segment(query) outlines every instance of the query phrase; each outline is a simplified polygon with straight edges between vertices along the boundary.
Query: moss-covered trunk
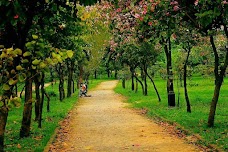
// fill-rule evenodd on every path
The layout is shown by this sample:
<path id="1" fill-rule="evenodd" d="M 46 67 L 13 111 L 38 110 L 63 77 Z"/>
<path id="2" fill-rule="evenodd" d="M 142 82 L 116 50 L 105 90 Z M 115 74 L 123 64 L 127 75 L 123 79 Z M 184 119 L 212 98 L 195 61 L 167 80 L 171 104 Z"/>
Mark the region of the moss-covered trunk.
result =
<path id="1" fill-rule="evenodd" d="M 7 90 L 9 91 L 4 91 L 3 96 L 2 94 L 2 99 L 0 101 L 1 104 L 0 109 L 0 152 L 4 151 L 4 137 L 5 129 L 7 121 L 8 115 L 9 110 L 7 106 L 7 102 L 10 98 L 11 94 L 11 90 Z"/>
<path id="2" fill-rule="evenodd" d="M 32 82 L 33 82 L 32 78 L 28 77 L 26 80 L 25 85 L 25 98 L 23 114 L 22 123 L 20 131 L 20 136 L 21 138 L 26 137 L 28 137 L 30 134 L 31 117 L 32 115 Z"/>

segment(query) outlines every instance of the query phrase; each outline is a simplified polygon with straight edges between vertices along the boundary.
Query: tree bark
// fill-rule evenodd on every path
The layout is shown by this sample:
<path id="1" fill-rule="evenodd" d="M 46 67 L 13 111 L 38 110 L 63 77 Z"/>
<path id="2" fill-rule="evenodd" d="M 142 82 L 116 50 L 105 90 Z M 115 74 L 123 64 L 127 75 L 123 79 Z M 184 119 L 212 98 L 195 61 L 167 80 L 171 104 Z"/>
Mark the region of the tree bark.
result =
<path id="1" fill-rule="evenodd" d="M 184 89 L 185 97 L 187 108 L 187 112 L 191 113 L 191 108 L 190 101 L 188 96 L 187 85 L 187 66 L 189 57 L 191 50 L 191 49 L 189 46 L 187 50 L 186 48 L 187 54 L 187 55 L 184 65 Z"/>
<path id="2" fill-rule="evenodd" d="M 45 90 L 45 95 L 47 98 L 47 112 L 50 112 L 50 97 Z"/>
<path id="3" fill-rule="evenodd" d="M 0 107 L 0 152 L 4 151 L 4 137 L 5 129 L 7 121 L 9 109 L 8 108 L 6 105 L 7 104 L 7 100 L 9 100 L 11 95 L 12 94 L 10 90 L 6 91 L 4 91 L 2 97 L 1 101 L 0 102 L 4 103 L 2 104 L 4 105 Z"/>
<path id="4" fill-rule="evenodd" d="M 33 82 L 32 78 L 28 77 L 26 80 L 25 85 L 25 100 L 24 105 L 23 116 L 22 123 L 20 131 L 20 136 L 21 138 L 26 137 L 28 137 L 30 134 L 31 117 L 32 115 L 32 80 Z"/>
<path id="5" fill-rule="evenodd" d="M 73 61 L 69 61 L 70 63 L 68 65 L 68 78 L 67 93 L 67 97 L 70 97 L 72 94 L 72 85 L 73 75 L 73 71 L 74 67 L 72 66 L 74 66 L 74 62 Z"/>
<path id="6" fill-rule="evenodd" d="M 142 90 L 143 95 L 145 95 L 145 91 L 144 86 L 141 80 L 136 76 L 134 76 L 139 83 L 141 84 Z"/>
<path id="7" fill-rule="evenodd" d="M 37 75 L 37 77 L 36 75 L 34 79 L 35 85 L 35 91 L 36 95 L 35 110 L 35 120 L 36 122 L 39 118 L 39 113 L 40 109 L 39 111 L 40 103 L 40 98 L 41 100 L 40 95 L 40 83 L 38 79 L 38 77 L 41 75 Z"/>
<path id="8" fill-rule="evenodd" d="M 215 83 L 214 94 L 211 103 L 210 110 L 208 118 L 208 124 L 207 122 L 208 127 L 213 127 L 214 125 L 215 114 L 218 101 L 220 92 L 220 87 L 221 89 L 222 84 L 225 74 L 228 64 L 228 48 L 226 48 L 226 53 L 224 65 L 220 67 L 220 74 L 219 71 L 219 58 L 217 50 L 215 45 L 214 42 L 213 36 L 210 36 L 210 40 L 214 54 L 214 58 L 215 62 L 214 65 Z"/>
<path id="9" fill-rule="evenodd" d="M 172 65 L 171 50 L 171 43 L 170 38 L 165 39 L 167 40 L 163 40 L 165 55 L 166 53 L 167 65 L 166 64 L 167 72 L 167 85 L 168 101 L 168 106 L 171 107 L 175 107 L 175 96 L 173 84 L 173 78 Z"/>
<path id="10" fill-rule="evenodd" d="M 153 86 L 158 98 L 159 103 L 161 100 L 159 93 L 155 84 L 152 78 L 148 73 L 149 72 L 145 71 L 146 74 L 151 81 L 153 85 Z"/>
<path id="11" fill-rule="evenodd" d="M 135 89 L 135 93 L 139 92 L 138 91 L 138 82 L 136 78 Z"/>
<path id="12" fill-rule="evenodd" d="M 134 81 L 135 73 L 134 75 L 134 70 L 131 70 L 131 81 L 132 79 L 131 88 L 133 92 L 135 89 Z"/>
<path id="13" fill-rule="evenodd" d="M 41 86 L 41 99 L 39 107 L 39 117 L 38 121 L 39 119 L 38 124 L 38 128 L 41 128 L 42 126 L 42 117 L 43 109 L 44 97 L 45 93 L 44 82 L 44 77 L 45 77 L 44 73 L 42 73 Z"/>
<path id="14" fill-rule="evenodd" d="M 147 72 L 147 68 L 145 64 L 143 66 L 143 77 L 145 88 L 144 94 L 145 93 L 144 95 L 147 96 L 148 95 L 148 91 L 147 78 L 146 74 Z"/>
<path id="15" fill-rule="evenodd" d="M 59 64 L 59 71 L 58 69 L 59 77 L 59 97 L 60 101 L 63 101 L 64 97 L 65 98 L 64 83 L 64 79 L 63 68 L 61 64 Z"/>
<path id="16" fill-rule="evenodd" d="M 94 73 L 94 78 L 97 79 L 97 70 L 95 70 Z"/>
<path id="17" fill-rule="evenodd" d="M 122 86 L 125 90 L 125 78 L 122 78 Z"/>
<path id="18" fill-rule="evenodd" d="M 114 75 L 115 79 L 117 79 L 118 73 L 118 72 L 115 68 L 115 77 Z"/>

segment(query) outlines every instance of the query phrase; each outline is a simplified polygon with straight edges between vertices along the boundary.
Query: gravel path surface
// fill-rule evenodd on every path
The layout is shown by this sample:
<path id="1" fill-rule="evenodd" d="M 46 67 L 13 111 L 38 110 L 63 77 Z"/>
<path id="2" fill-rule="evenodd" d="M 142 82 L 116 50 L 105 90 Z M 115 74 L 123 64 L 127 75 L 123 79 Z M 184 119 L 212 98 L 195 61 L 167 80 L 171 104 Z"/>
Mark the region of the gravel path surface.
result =
<path id="1" fill-rule="evenodd" d="M 151 120 L 146 118 L 130 108 L 127 108 L 128 104 L 123 102 L 124 98 L 119 95 L 114 93 L 113 88 L 117 85 L 118 81 L 109 81 L 101 83 L 96 89 L 88 92 L 93 96 L 80 98 L 79 102 L 71 112 L 67 118 L 62 122 L 61 127 L 58 131 L 55 141 L 49 146 L 47 151 L 52 152 L 85 152 L 89 151 L 94 152 L 117 152 L 121 151 L 132 152 L 132 151 L 141 152 L 147 151 L 152 152 L 186 152 L 201 151 L 196 146 L 187 144 L 185 140 L 181 139 L 174 135 L 170 134 L 164 126 L 160 126 Z"/>

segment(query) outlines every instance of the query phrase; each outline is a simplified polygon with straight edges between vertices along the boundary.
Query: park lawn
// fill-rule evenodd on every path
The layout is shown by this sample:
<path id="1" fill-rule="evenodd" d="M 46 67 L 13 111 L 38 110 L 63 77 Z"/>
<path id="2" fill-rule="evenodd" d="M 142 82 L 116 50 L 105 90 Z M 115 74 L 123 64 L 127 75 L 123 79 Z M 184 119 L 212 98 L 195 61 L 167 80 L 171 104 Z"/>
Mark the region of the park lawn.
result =
<path id="1" fill-rule="evenodd" d="M 227 115 L 228 107 L 228 78 L 225 79 L 221 89 L 219 100 L 217 106 L 216 114 L 215 119 L 215 128 L 207 128 L 207 120 L 209 112 L 211 100 L 213 95 L 214 85 L 213 78 L 207 77 L 204 78 L 196 77 L 188 81 L 188 91 L 192 109 L 192 113 L 186 113 L 186 105 L 183 91 L 184 87 L 179 87 L 180 96 L 179 103 L 179 107 L 172 108 L 168 108 L 167 96 L 166 91 L 166 80 L 158 78 L 155 79 L 155 83 L 157 87 L 161 97 L 162 101 L 159 103 L 157 97 L 151 83 L 148 78 L 148 96 L 143 96 L 142 93 L 140 83 L 136 94 L 135 91 L 131 91 L 131 81 L 126 81 L 126 89 L 123 89 L 120 81 L 115 91 L 127 97 L 127 101 L 135 108 L 144 109 L 148 109 L 148 116 L 154 118 L 158 118 L 168 122 L 172 124 L 176 124 L 188 132 L 189 135 L 193 134 L 200 135 L 202 139 L 199 144 L 207 145 L 216 145 L 219 149 L 228 150 L 228 113 Z M 176 104 L 177 106 L 177 101 L 178 91 L 176 82 L 175 81 Z"/>
<path id="2" fill-rule="evenodd" d="M 23 110 L 23 105 L 22 105 L 18 108 L 12 108 L 9 113 L 6 129 L 5 138 L 5 151 L 15 151 L 13 152 L 22 151 L 32 151 L 39 152 L 43 151 L 45 147 L 57 128 L 59 127 L 59 122 L 63 120 L 67 115 L 68 113 L 77 102 L 78 100 L 78 90 L 76 90 L 72 97 L 64 99 L 65 100 L 61 102 L 59 101 L 58 92 L 58 83 L 57 83 L 52 86 L 47 87 L 46 89 L 47 93 L 52 93 L 51 99 L 50 104 L 50 112 L 47 112 L 46 107 L 46 101 L 44 102 L 43 115 L 42 128 L 38 128 L 38 124 L 34 120 L 35 116 L 34 115 L 34 105 L 33 107 L 33 111 L 31 127 L 31 136 L 27 138 L 20 139 L 19 136 L 22 118 Z M 99 79 L 97 80 L 91 80 L 89 86 L 89 90 L 92 89 L 104 80 Z"/>

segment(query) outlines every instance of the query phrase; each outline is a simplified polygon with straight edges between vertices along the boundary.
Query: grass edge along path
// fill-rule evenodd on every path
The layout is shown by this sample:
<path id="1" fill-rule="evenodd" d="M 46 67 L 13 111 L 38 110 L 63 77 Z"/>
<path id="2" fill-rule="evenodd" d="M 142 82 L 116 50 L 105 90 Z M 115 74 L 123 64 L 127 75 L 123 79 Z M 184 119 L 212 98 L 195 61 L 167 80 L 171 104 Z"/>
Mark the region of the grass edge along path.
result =
<path id="1" fill-rule="evenodd" d="M 59 101 L 58 92 L 58 83 L 57 83 L 52 86 L 47 86 L 49 87 L 45 88 L 48 94 L 49 93 L 55 94 L 58 96 L 52 96 L 51 98 L 50 105 L 50 111 L 48 114 L 46 111 L 46 100 L 44 103 L 43 114 L 42 129 L 38 128 L 38 124 L 34 120 L 34 105 L 33 108 L 33 112 L 31 126 L 31 133 L 30 137 L 25 138 L 21 139 L 19 138 L 19 134 L 21 123 L 22 116 L 23 112 L 23 104 L 18 108 L 12 108 L 9 113 L 6 129 L 5 138 L 5 150 L 6 152 L 17 151 L 32 151 L 39 152 L 44 150 L 47 146 L 54 138 L 56 131 L 59 127 L 61 123 L 68 115 L 68 114 L 77 102 L 78 100 L 78 96 L 79 90 L 77 89 L 73 95 L 69 98 L 63 99 L 65 100 L 61 102 Z M 105 80 L 97 79 L 99 80 L 91 80 L 90 84 L 89 85 L 89 91 L 94 88 L 100 83 Z"/>
<path id="2" fill-rule="evenodd" d="M 126 80 L 126 87 L 127 88 L 123 89 L 120 81 L 114 91 L 126 97 L 126 102 L 130 103 L 132 108 L 140 110 L 142 114 L 146 114 L 146 116 L 150 118 L 155 120 L 158 124 L 163 125 L 167 128 L 171 126 L 177 134 L 182 134 L 187 141 L 212 151 L 228 151 L 228 130 L 227 125 L 228 123 L 226 118 L 227 114 L 226 112 L 228 104 L 226 101 L 228 100 L 228 96 L 226 95 L 228 91 L 228 79 L 226 79 L 221 89 L 220 96 L 218 104 L 216 113 L 215 126 L 214 128 L 207 128 L 207 119 L 209 111 L 211 99 L 213 95 L 213 83 L 214 81 L 210 78 L 194 78 L 188 82 L 190 84 L 188 88 L 189 92 L 190 100 L 192 107 L 192 113 L 186 113 L 186 104 L 184 99 L 183 88 L 180 88 L 180 106 L 173 108 L 168 108 L 167 104 L 166 85 L 166 80 L 159 79 L 155 79 L 155 84 L 156 84 L 162 100 L 161 102 L 158 102 L 157 97 L 153 88 L 148 80 L 148 96 L 143 96 L 142 93 L 140 83 L 137 93 L 135 91 L 131 91 L 131 82 Z M 178 93 L 177 88 L 175 88 L 176 97 Z"/>

